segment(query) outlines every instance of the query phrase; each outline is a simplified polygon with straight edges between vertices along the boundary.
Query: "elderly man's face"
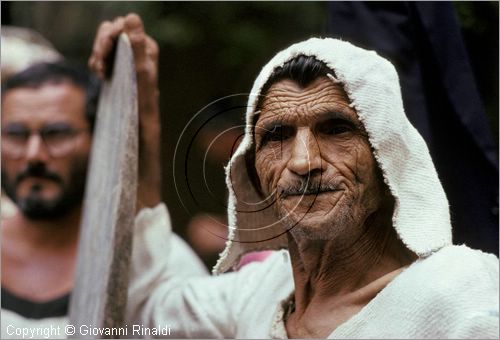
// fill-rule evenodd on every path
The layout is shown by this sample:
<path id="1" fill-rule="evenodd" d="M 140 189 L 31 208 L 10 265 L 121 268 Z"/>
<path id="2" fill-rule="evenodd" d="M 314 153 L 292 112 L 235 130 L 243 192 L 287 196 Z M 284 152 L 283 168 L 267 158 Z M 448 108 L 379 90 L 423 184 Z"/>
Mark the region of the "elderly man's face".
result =
<path id="1" fill-rule="evenodd" d="M 261 112 L 255 127 L 255 139 L 256 143 L 255 166 L 265 196 L 274 195 L 276 200 L 275 207 L 278 213 L 292 233 L 315 239 L 330 239 L 338 235 L 344 235 L 359 232 L 366 218 L 380 207 L 384 190 L 384 186 L 369 144 L 367 137 L 354 109 L 349 106 L 349 102 L 343 88 L 325 76 L 317 79 L 305 88 L 290 80 L 283 80 L 273 84 L 267 92 L 261 106 Z"/>

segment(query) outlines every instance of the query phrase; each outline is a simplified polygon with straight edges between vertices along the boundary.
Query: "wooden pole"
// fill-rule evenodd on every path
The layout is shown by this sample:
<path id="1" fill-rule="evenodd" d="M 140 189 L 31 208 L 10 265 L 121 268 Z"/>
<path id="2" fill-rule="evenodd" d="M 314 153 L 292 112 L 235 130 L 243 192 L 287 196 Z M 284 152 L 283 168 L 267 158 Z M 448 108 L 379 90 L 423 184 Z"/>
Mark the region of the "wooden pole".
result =
<path id="1" fill-rule="evenodd" d="M 123 34 L 118 39 L 113 72 L 111 80 L 104 83 L 101 92 L 87 178 L 83 216 L 81 225 L 75 284 L 70 303 L 70 324 L 74 326 L 74 338 L 118 338 L 115 336 L 80 334 L 80 325 L 103 328 L 119 327 L 123 326 L 127 297 L 128 277 L 136 203 L 138 156 L 138 114 L 136 77 L 132 50 L 127 36 Z"/>

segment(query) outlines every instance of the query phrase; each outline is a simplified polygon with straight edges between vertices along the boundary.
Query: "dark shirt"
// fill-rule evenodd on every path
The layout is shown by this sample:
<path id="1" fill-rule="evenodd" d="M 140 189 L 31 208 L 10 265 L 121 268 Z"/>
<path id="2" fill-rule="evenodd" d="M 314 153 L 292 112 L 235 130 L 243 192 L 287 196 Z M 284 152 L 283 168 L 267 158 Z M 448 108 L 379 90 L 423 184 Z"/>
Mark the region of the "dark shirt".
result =
<path id="1" fill-rule="evenodd" d="M 35 302 L 16 296 L 5 289 L 1 287 L 1 308 L 12 311 L 24 317 L 34 319 L 40 319 L 45 318 L 66 316 L 68 312 L 70 293 L 46 302 Z"/>

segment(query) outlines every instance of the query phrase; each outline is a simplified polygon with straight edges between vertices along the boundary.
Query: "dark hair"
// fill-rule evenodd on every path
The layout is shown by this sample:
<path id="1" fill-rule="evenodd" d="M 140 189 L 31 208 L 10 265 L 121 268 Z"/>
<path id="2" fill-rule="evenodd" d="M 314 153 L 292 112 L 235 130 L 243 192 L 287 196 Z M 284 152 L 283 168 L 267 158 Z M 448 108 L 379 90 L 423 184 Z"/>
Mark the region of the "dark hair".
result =
<path id="1" fill-rule="evenodd" d="M 334 76 L 334 71 L 329 68 L 325 63 L 317 59 L 313 56 L 308 56 L 301 54 L 288 61 L 282 66 L 275 68 L 262 88 L 256 108 L 256 111 L 260 109 L 266 93 L 273 84 L 282 80 L 287 79 L 294 81 L 304 88 L 316 79 L 320 77 L 325 76 L 329 73 Z M 251 149 L 246 154 L 246 164 L 248 173 L 252 183 L 259 193 L 262 194 L 259 178 L 256 171 L 255 164 L 255 139 Z M 255 125 L 258 119 L 258 115 L 253 116 L 253 129 L 255 133 Z"/>
<path id="2" fill-rule="evenodd" d="M 334 71 L 327 67 L 325 63 L 317 59 L 313 56 L 307 56 L 301 54 L 288 61 L 282 66 L 275 68 L 264 85 L 261 90 L 257 107 L 257 111 L 261 105 L 266 93 L 273 84 L 282 80 L 287 79 L 294 81 L 302 87 L 306 87 L 317 78 L 325 76 L 329 73 L 334 75 Z"/>
<path id="3" fill-rule="evenodd" d="M 37 88 L 48 83 L 56 83 L 64 81 L 69 81 L 86 91 L 86 110 L 85 115 L 92 130 L 94 126 L 100 88 L 100 82 L 98 78 L 84 68 L 65 61 L 58 62 L 44 62 L 35 64 L 24 70 L 8 78 L 2 85 L 2 98 L 10 90 L 17 88 L 27 87 L 32 88 Z"/>

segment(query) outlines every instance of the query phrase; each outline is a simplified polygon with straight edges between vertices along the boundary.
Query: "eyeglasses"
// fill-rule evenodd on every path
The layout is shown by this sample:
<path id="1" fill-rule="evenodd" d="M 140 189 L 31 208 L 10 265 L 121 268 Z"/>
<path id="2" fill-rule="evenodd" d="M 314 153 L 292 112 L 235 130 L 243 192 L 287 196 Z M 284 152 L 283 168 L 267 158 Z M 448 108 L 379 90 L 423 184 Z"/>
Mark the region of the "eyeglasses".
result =
<path id="1" fill-rule="evenodd" d="M 10 158 L 17 159 L 26 154 L 28 143 L 32 135 L 38 135 L 45 145 L 50 156 L 55 157 L 61 157 L 71 152 L 76 145 L 77 141 L 76 136 L 83 132 L 88 131 L 88 128 L 77 129 L 72 127 L 65 123 L 54 123 L 33 131 L 20 124 L 11 124 L 2 129 L 2 137 L 1 135 L 2 144 L 1 148 L 3 153 Z"/>

